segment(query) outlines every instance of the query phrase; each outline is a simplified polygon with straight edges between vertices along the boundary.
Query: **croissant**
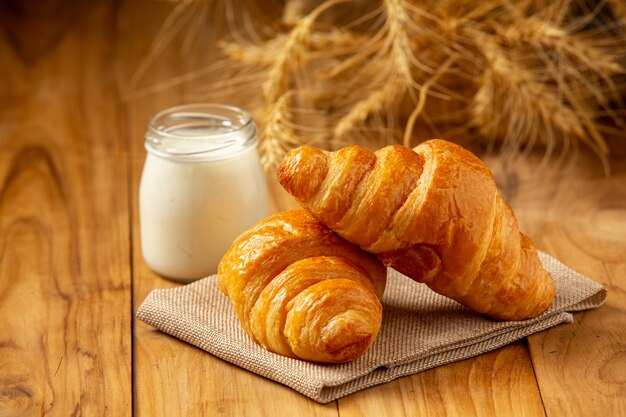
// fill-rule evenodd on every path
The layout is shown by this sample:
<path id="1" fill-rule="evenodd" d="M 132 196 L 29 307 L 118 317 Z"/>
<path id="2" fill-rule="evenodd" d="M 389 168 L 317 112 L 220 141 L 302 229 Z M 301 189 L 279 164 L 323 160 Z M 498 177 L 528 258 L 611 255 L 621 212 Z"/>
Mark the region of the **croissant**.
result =
<path id="1" fill-rule="evenodd" d="M 520 232 L 514 213 L 499 194 L 491 172 L 475 155 L 459 146 L 443 140 L 428 140 L 412 150 L 398 145 L 386 147 L 375 152 L 355 145 L 331 153 L 305 146 L 292 150 L 282 160 L 278 170 L 278 180 L 311 214 L 345 239 L 376 255 L 387 265 L 480 313 L 502 320 L 519 320 L 537 316 L 548 308 L 554 298 L 555 286 L 549 273 L 542 267 L 532 241 Z"/>
<path id="2" fill-rule="evenodd" d="M 279 213 L 263 220 L 236 239 L 218 265 L 218 280 L 221 290 L 230 298 L 240 322 L 249 335 L 268 350 L 285 356 L 320 362 L 346 362 L 356 359 L 366 351 L 377 336 L 382 320 L 382 308 L 380 301 L 386 282 L 386 268 L 376 257 L 345 241 L 316 220 L 303 209 Z"/>

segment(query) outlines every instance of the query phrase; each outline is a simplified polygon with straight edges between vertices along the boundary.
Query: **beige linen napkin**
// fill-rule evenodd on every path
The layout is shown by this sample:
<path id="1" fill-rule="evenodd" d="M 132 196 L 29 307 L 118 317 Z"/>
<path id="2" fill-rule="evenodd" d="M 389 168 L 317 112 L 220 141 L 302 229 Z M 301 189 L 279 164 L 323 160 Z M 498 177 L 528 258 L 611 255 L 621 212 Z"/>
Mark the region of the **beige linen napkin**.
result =
<path id="1" fill-rule="evenodd" d="M 258 374 L 283 384 L 319 402 L 325 403 L 362 389 L 444 364 L 481 354 L 560 323 L 573 321 L 571 312 L 598 307 L 606 298 L 606 290 L 599 284 L 568 268 L 553 257 L 540 252 L 540 258 L 545 268 L 552 274 L 557 286 L 556 298 L 550 309 L 540 317 L 520 322 L 498 322 L 474 313 L 457 303 L 435 293 L 423 284 L 419 284 L 393 270 L 388 270 L 388 283 L 382 302 L 384 307 L 382 327 L 377 340 L 362 357 L 351 363 L 332 365 L 319 364 L 283 357 L 266 351 L 252 340 L 241 327 L 228 298 L 219 291 L 216 275 L 179 288 L 153 290 L 137 310 L 138 318 L 162 331 L 196 346 L 218 357 Z"/>

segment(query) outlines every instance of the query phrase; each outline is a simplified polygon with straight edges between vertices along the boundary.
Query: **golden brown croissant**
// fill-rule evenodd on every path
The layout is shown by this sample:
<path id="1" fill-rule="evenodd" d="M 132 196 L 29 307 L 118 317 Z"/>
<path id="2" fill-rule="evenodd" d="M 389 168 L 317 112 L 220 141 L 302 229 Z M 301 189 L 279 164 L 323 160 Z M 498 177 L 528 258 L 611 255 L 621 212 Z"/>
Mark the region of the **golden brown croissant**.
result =
<path id="1" fill-rule="evenodd" d="M 351 146 L 331 153 L 305 146 L 290 151 L 284 158 L 278 170 L 279 181 L 310 213 L 344 238 L 379 257 L 385 264 L 445 295 L 481 313 L 503 320 L 520 320 L 538 315 L 547 309 L 553 300 L 555 289 L 551 276 L 542 267 L 532 241 L 520 232 L 513 212 L 500 196 L 490 171 L 475 155 L 459 146 L 443 140 L 431 140 L 422 143 L 413 150 L 400 146 L 388 146 L 374 153 L 360 146 Z"/>
<path id="2" fill-rule="evenodd" d="M 376 337 L 382 321 L 382 307 L 379 300 L 383 293 L 386 281 L 386 268 L 376 257 L 343 240 L 303 210 L 285 212 L 266 218 L 236 239 L 218 266 L 219 287 L 231 300 L 242 326 L 257 341 L 268 350 L 286 356 L 321 362 L 346 362 L 356 359 L 367 350 Z"/>

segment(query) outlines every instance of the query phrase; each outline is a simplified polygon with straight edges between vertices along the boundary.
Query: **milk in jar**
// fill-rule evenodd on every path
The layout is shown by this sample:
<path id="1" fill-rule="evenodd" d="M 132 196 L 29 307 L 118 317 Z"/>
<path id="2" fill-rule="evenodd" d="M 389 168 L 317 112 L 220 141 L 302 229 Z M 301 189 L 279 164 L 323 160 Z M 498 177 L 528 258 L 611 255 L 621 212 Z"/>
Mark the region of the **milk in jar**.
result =
<path id="1" fill-rule="evenodd" d="M 235 107 L 220 105 L 207 104 L 178 106 L 158 113 L 149 121 L 145 141 L 147 153 L 139 188 L 139 210 L 141 247 L 144 260 L 152 270 L 166 277 L 181 281 L 190 281 L 216 273 L 218 263 L 234 239 L 240 234 L 268 214 L 268 202 L 265 178 L 256 149 L 257 140 L 255 124 L 248 113 Z"/>

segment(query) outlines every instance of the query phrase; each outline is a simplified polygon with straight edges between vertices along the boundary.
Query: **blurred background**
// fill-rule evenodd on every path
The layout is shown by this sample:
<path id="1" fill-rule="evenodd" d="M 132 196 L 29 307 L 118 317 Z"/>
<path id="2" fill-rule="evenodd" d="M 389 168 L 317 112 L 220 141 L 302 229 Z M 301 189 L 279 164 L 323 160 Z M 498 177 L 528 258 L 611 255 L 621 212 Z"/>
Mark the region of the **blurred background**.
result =
<path id="1" fill-rule="evenodd" d="M 190 88 L 189 100 L 225 102 L 249 109 L 261 127 L 259 148 L 265 168 L 271 172 L 287 149 L 302 144 L 334 148 L 357 142 L 374 148 L 397 142 L 410 147 L 431 137 L 446 138 L 506 160 L 536 152 L 545 156 L 545 163 L 560 166 L 579 151 L 594 153 L 609 173 L 608 155 L 620 147 L 625 132 L 623 95 L 626 91 L 626 4 L 622 1 L 546 0 L 430 1 L 392 0 L 377 1 L 303 0 L 271 1 L 185 0 L 161 3 L 165 12 L 148 50 L 133 73 L 126 91 L 130 97 L 145 97 L 179 85 Z M 171 75 L 159 74 L 158 68 L 175 58 L 181 61 L 186 69 Z"/>

